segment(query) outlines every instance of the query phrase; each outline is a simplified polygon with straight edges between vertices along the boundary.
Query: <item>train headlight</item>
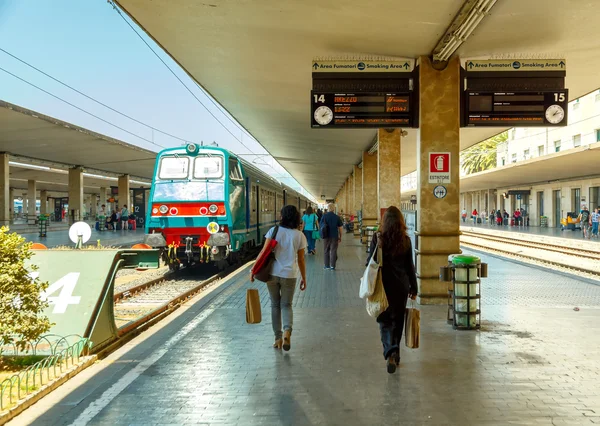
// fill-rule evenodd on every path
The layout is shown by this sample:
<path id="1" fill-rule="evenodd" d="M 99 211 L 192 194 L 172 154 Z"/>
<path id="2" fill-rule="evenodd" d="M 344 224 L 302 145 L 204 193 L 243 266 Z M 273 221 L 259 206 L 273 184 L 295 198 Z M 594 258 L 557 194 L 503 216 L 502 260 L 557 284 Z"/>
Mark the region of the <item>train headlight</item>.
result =
<path id="1" fill-rule="evenodd" d="M 186 150 L 188 154 L 193 155 L 191 154 L 196 154 L 198 151 L 198 146 L 195 144 L 189 144 L 186 146 Z"/>
<path id="2" fill-rule="evenodd" d="M 159 209 L 155 207 L 152 209 L 152 213 L 154 214 L 158 214 L 159 210 Z"/>
<path id="3" fill-rule="evenodd" d="M 174 207 L 173 206 L 170 210 L 170 214 L 173 215 L 177 215 L 178 213 L 178 209 Z"/>
<path id="4" fill-rule="evenodd" d="M 159 209 L 160 213 L 162 214 L 166 214 L 168 211 L 169 210 L 167 206 L 165 205 L 161 205 Z"/>
<path id="5" fill-rule="evenodd" d="M 211 205 L 210 205 L 209 209 L 210 213 L 215 214 L 218 210 L 218 209 L 217 205 L 213 204 Z"/>
<path id="6" fill-rule="evenodd" d="M 208 209 L 207 208 L 203 206 L 204 207 L 201 207 L 199 211 L 201 215 L 206 215 L 208 213 Z"/>
<path id="7" fill-rule="evenodd" d="M 219 225 L 215 222 L 210 222 L 207 226 L 207 230 L 212 236 L 212 234 L 216 234 L 219 230 L 220 229 Z"/>

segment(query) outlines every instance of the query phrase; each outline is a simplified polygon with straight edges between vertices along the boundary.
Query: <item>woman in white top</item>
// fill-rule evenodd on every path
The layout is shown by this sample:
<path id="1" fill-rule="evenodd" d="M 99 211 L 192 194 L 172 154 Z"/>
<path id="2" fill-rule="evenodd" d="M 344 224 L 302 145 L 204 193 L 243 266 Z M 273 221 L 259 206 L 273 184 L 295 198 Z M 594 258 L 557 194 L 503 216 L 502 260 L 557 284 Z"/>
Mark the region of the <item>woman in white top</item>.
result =
<path id="1" fill-rule="evenodd" d="M 274 250 L 275 259 L 271 274 L 271 278 L 267 283 L 271 301 L 271 309 L 272 323 L 275 339 L 274 348 L 287 350 L 291 349 L 291 337 L 293 322 L 292 302 L 298 277 L 301 276 L 300 291 L 306 290 L 306 274 L 304 252 L 307 246 L 307 242 L 303 233 L 298 230 L 301 221 L 299 212 L 295 206 L 287 205 L 281 211 L 281 221 L 275 239 L 277 243 Z M 275 228 L 268 230 L 263 250 L 268 247 Z M 283 320 L 283 334 L 282 331 L 282 318 Z M 253 276 L 250 281 L 255 281 Z"/>

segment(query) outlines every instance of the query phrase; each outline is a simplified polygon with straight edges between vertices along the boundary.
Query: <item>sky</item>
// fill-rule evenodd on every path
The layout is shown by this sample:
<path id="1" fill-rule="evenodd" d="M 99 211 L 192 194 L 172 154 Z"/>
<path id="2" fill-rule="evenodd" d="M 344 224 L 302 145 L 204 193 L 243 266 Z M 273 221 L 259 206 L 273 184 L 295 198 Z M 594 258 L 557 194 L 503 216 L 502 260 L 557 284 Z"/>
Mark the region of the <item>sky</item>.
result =
<path id="1" fill-rule="evenodd" d="M 156 152 L 168 147 L 181 146 L 185 141 L 209 144 L 213 141 L 261 167 L 267 173 L 297 189 L 302 188 L 268 153 L 254 138 L 243 130 L 239 124 L 210 97 L 134 23 L 105 0 L 0 0 L 0 99 Z M 64 86 L 27 65 L 23 61 L 90 97 L 142 123 L 129 119 Z"/>

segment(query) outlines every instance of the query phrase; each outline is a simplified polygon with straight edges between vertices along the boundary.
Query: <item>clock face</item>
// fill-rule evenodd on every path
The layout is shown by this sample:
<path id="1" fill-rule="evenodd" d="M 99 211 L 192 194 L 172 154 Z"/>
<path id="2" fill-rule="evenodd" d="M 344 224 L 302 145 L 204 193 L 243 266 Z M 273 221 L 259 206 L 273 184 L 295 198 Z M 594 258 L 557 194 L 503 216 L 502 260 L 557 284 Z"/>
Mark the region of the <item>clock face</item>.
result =
<path id="1" fill-rule="evenodd" d="M 317 123 L 321 125 L 326 125 L 330 123 L 332 121 L 333 117 L 333 113 L 331 109 L 329 107 L 325 106 L 320 106 L 315 110 L 314 114 L 314 118 Z"/>
<path id="2" fill-rule="evenodd" d="M 561 122 L 564 118 L 565 116 L 564 109 L 559 105 L 552 105 L 547 108 L 547 109 L 545 113 L 545 116 L 548 122 L 552 124 L 557 124 Z"/>

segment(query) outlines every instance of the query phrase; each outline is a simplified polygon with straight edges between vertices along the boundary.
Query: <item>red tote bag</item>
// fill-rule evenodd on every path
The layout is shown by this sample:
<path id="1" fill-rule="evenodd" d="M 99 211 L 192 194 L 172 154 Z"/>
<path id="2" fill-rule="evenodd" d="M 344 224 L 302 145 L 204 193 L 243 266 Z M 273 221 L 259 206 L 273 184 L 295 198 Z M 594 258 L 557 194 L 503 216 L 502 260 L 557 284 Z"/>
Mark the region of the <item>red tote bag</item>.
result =
<path id="1" fill-rule="evenodd" d="M 274 250 L 277 244 L 276 238 L 279 226 L 276 226 L 272 236 L 267 247 L 257 259 L 251 271 L 251 272 L 255 279 L 266 283 L 271 277 L 272 265 L 275 259 Z"/>

